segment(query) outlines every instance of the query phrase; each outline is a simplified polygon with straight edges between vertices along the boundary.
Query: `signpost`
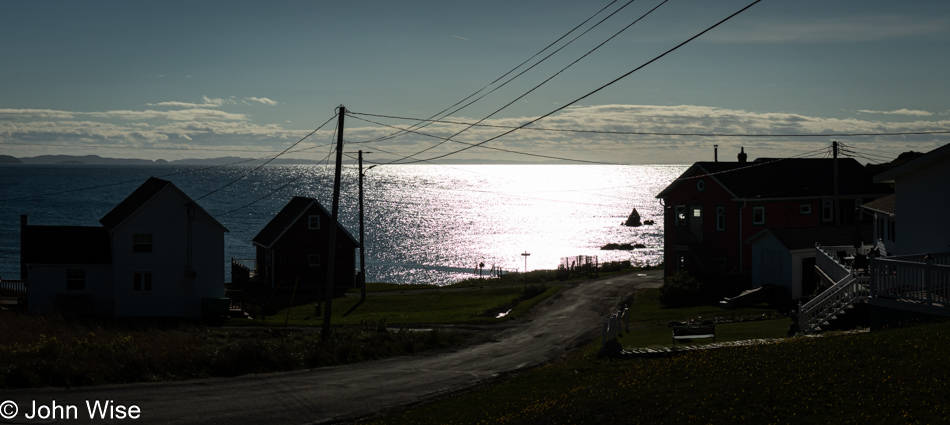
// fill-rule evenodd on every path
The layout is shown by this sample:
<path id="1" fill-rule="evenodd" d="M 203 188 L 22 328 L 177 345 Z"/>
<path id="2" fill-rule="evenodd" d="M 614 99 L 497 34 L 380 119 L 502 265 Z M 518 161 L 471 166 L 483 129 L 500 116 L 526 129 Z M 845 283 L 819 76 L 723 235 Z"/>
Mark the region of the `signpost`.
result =
<path id="1" fill-rule="evenodd" d="M 526 292 L 527 272 L 527 257 L 531 255 L 531 254 L 526 251 L 520 255 L 524 257 L 525 262 L 524 275 L 524 286 Z"/>

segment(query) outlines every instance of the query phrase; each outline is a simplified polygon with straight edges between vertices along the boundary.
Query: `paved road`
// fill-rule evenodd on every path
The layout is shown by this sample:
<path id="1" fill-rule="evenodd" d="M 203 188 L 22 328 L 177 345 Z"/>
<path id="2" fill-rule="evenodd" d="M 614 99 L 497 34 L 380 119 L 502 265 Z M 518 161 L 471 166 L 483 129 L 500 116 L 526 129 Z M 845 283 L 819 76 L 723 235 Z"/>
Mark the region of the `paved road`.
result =
<path id="1" fill-rule="evenodd" d="M 0 392 L 0 401 L 11 400 L 17 403 L 20 412 L 10 423 L 38 423 L 38 417 L 28 421 L 24 416 L 32 414 L 34 402 L 38 405 L 78 406 L 73 410 L 53 410 L 61 417 L 63 413 L 70 414 L 68 423 L 121 423 L 220 424 L 274 423 L 293 424 L 330 422 L 369 415 L 382 409 L 410 404 L 438 395 L 470 387 L 503 373 L 557 359 L 570 350 L 598 336 L 605 316 L 637 288 L 659 286 L 662 271 L 649 271 L 641 274 L 635 273 L 573 285 L 535 308 L 531 313 L 497 332 L 489 342 L 431 356 L 407 356 L 357 364 L 301 371 L 164 383 L 137 384 L 66 389 L 43 389 Z M 138 420 L 90 420 L 86 403 L 111 401 L 114 405 L 137 406 L 142 411 Z M 0 407 L 0 413 L 8 413 L 9 405 Z"/>

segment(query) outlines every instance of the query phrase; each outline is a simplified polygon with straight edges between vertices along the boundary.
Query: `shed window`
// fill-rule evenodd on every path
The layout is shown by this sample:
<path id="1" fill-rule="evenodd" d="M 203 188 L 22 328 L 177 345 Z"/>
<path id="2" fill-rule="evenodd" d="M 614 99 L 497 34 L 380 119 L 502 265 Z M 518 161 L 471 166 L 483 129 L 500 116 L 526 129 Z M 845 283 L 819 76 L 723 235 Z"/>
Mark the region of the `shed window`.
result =
<path id="1" fill-rule="evenodd" d="M 149 272 L 143 272 L 141 273 L 134 273 L 133 286 L 134 291 L 152 291 L 152 274 Z"/>
<path id="2" fill-rule="evenodd" d="M 132 247 L 134 253 L 148 253 L 152 252 L 152 234 L 133 234 L 133 243 Z"/>
<path id="3" fill-rule="evenodd" d="M 319 254 L 309 254 L 308 257 L 308 263 L 310 267 L 319 267 L 320 265 L 321 259 L 321 255 Z"/>
<path id="4" fill-rule="evenodd" d="M 760 225 L 765 224 L 765 206 L 753 207 L 753 224 Z"/>
<path id="5" fill-rule="evenodd" d="M 725 207 L 719 205 L 716 209 L 716 227 L 717 231 L 725 231 L 725 225 L 726 221 L 725 212 Z"/>
<path id="6" fill-rule="evenodd" d="M 812 205 L 807 203 L 804 203 L 800 205 L 800 214 L 803 215 L 807 215 L 811 214 L 812 210 Z"/>
<path id="7" fill-rule="evenodd" d="M 320 216 L 318 215 L 309 215 L 308 218 L 308 229 L 320 229 Z"/>
<path id="8" fill-rule="evenodd" d="M 85 290 L 85 281 L 86 283 L 85 270 L 83 269 L 67 269 L 66 274 L 66 290 L 73 291 L 80 291 Z"/>

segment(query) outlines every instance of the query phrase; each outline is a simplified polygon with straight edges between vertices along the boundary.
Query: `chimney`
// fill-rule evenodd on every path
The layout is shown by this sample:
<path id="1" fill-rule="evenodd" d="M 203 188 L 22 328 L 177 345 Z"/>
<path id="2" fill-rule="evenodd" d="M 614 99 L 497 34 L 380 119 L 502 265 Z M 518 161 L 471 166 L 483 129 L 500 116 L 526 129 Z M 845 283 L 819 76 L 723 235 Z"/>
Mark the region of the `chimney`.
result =
<path id="1" fill-rule="evenodd" d="M 744 153 L 744 147 L 741 147 L 740 153 L 737 155 L 739 163 L 746 163 L 747 161 L 747 155 L 748 154 Z"/>
<path id="2" fill-rule="evenodd" d="M 714 162 L 718 162 L 718 144 L 714 144 Z"/>

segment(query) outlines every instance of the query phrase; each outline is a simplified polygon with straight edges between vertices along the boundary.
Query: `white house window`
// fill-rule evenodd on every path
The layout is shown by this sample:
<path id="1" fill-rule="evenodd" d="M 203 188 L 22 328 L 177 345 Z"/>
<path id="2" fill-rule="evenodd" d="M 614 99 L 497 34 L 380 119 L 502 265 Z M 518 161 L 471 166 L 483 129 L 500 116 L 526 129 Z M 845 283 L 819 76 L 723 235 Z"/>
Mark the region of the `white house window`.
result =
<path id="1" fill-rule="evenodd" d="M 685 226 L 686 222 L 686 205 L 676 205 L 675 210 L 675 224 L 678 226 Z"/>
<path id="2" fill-rule="evenodd" d="M 132 247 L 134 253 L 148 253 L 152 252 L 152 234 L 134 234 Z"/>
<path id="3" fill-rule="evenodd" d="M 308 257 L 308 263 L 310 267 L 319 267 L 321 258 L 320 254 L 309 254 Z"/>
<path id="4" fill-rule="evenodd" d="M 725 225 L 726 221 L 725 212 L 725 207 L 719 205 L 716 209 L 716 227 L 717 231 L 725 231 Z"/>
<path id="5" fill-rule="evenodd" d="M 896 221 L 892 220 L 888 220 L 888 239 L 893 242 L 896 242 Z"/>
<path id="6" fill-rule="evenodd" d="M 822 204 L 822 221 L 826 223 L 834 221 L 833 201 L 829 200 L 825 200 Z"/>
<path id="7" fill-rule="evenodd" d="M 759 206 L 757 207 L 753 207 L 753 224 L 760 225 L 765 224 L 765 206 Z"/>
<path id="8" fill-rule="evenodd" d="M 133 291 L 152 291 L 152 274 L 149 272 L 143 272 L 141 273 L 134 273 L 133 284 Z"/>
<path id="9" fill-rule="evenodd" d="M 309 215 L 308 218 L 308 229 L 320 229 L 320 216 L 318 215 Z"/>
<path id="10" fill-rule="evenodd" d="M 66 290 L 73 291 L 80 291 L 85 290 L 85 281 L 86 283 L 85 270 L 83 269 L 66 269 Z"/>
<path id="11" fill-rule="evenodd" d="M 804 204 L 800 204 L 800 214 L 803 215 L 807 215 L 811 214 L 812 210 L 812 205 L 807 203 L 802 203 Z"/>

